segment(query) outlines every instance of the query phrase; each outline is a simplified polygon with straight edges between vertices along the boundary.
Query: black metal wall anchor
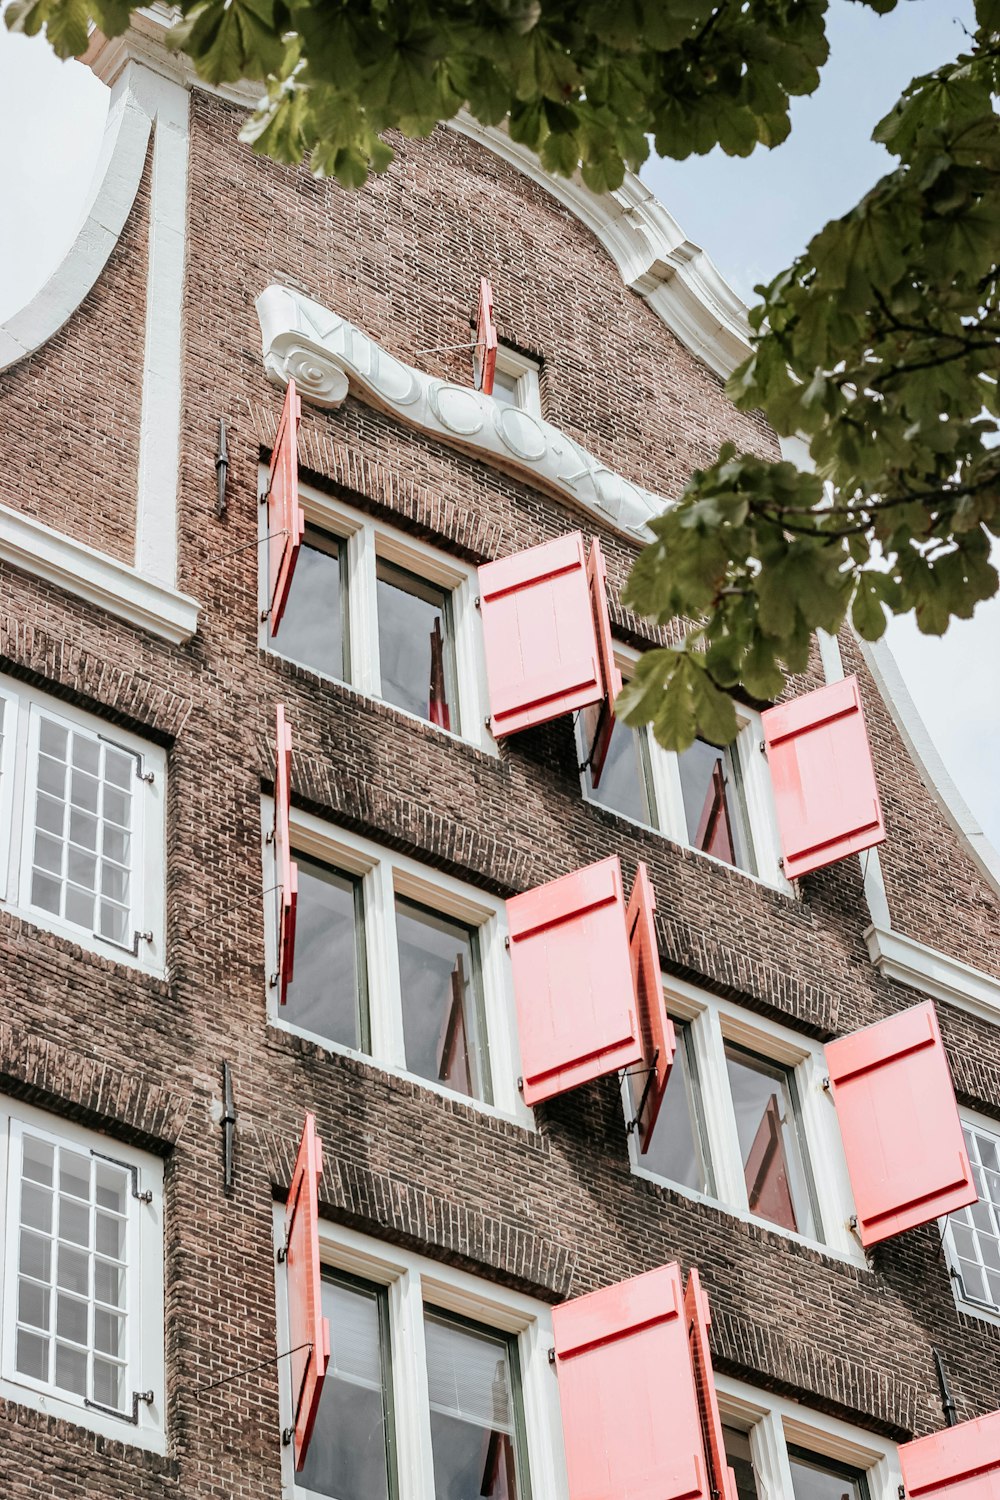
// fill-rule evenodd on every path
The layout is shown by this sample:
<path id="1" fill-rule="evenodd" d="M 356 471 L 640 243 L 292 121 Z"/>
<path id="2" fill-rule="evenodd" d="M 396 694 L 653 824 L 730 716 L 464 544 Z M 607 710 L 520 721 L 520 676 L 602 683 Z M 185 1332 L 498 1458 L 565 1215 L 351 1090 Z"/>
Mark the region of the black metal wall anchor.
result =
<path id="1" fill-rule="evenodd" d="M 942 1400 L 942 1406 L 947 1427 L 953 1427 L 958 1425 L 958 1418 L 957 1407 L 953 1397 L 942 1358 L 940 1353 L 935 1347 L 932 1351 L 937 1373 Z"/>
<path id="2" fill-rule="evenodd" d="M 217 480 L 216 515 L 220 518 L 225 514 L 227 509 L 226 488 L 229 458 L 228 457 L 226 423 L 224 418 L 219 418 L 219 425 L 218 449 L 215 462 Z"/>
<path id="3" fill-rule="evenodd" d="M 234 1154 L 236 1118 L 231 1071 L 229 1064 L 224 1061 L 222 1065 L 223 1085 L 223 1113 L 221 1121 L 223 1137 L 224 1189 L 231 1192 L 234 1182 Z"/>

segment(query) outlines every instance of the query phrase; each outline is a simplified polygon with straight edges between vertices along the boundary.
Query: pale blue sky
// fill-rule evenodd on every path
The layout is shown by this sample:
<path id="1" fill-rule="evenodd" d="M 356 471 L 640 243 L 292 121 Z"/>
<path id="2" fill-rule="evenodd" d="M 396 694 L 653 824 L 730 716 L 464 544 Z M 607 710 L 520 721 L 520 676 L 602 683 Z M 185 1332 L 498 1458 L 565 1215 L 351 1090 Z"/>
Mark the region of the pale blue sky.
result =
<path id="1" fill-rule="evenodd" d="M 972 26 L 972 0 L 902 0 L 894 14 L 880 18 L 853 0 L 832 0 L 830 16 L 832 55 L 817 94 L 794 105 L 792 136 L 782 147 L 739 161 L 716 153 L 682 163 L 650 161 L 641 175 L 692 240 L 704 247 L 738 292 L 751 300 L 753 285 L 782 269 L 830 217 L 845 211 L 891 164 L 885 152 L 870 143 L 870 131 L 914 74 L 929 70 L 963 48 L 962 27 Z M 80 219 L 97 156 L 108 96 L 101 85 L 77 63 L 59 64 L 40 40 L 12 37 L 0 28 L 0 303 L 0 320 L 9 316 L 35 292 L 59 262 Z M 908 684 L 948 766 L 966 798 L 1000 847 L 1000 780 L 995 773 L 1000 718 L 1000 601 L 992 601 L 970 622 L 954 625 L 941 642 L 921 638 L 908 620 L 893 626 L 890 639 Z"/>

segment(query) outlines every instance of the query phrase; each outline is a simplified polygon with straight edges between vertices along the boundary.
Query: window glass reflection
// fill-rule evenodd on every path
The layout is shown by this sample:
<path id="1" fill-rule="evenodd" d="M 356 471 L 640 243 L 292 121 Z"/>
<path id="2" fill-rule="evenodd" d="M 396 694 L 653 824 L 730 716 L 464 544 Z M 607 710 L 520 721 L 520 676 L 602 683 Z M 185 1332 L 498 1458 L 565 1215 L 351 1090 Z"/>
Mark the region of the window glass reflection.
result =
<path id="1" fill-rule="evenodd" d="M 695 1061 L 689 1023 L 675 1021 L 676 1051 L 666 1091 L 661 1105 L 649 1151 L 640 1158 L 643 1167 L 674 1182 L 707 1194 L 714 1192 L 704 1132 Z M 640 1102 L 644 1078 L 637 1076 L 629 1079 L 634 1111 Z"/>
<path id="2" fill-rule="evenodd" d="M 334 1500 L 387 1500 L 395 1494 L 394 1449 L 387 1329 L 387 1298 L 384 1290 L 351 1280 L 324 1277 L 322 1288 L 323 1312 L 330 1322 L 331 1353 L 315 1424 L 304 1467 L 296 1477 L 296 1484 Z"/>
<path id="3" fill-rule="evenodd" d="M 396 917 L 406 1068 L 424 1078 L 440 1082 L 463 1094 L 492 1102 L 484 1026 L 478 944 L 475 930 L 401 897 L 396 898 Z"/>
<path id="4" fill-rule="evenodd" d="M 611 810 L 645 824 L 655 825 L 656 821 L 648 761 L 648 751 L 644 733 L 616 720 L 613 728 L 606 760 L 598 787 L 594 787 L 589 767 L 586 773 L 589 799 Z M 582 746 L 583 756 L 589 755 L 590 744 Z M 581 726 L 586 721 L 586 715 L 581 715 Z"/>
<path id="5" fill-rule="evenodd" d="M 341 1045 L 362 1050 L 369 1048 L 364 956 L 362 879 L 297 855 L 298 883 L 293 973 L 282 1015 L 288 1022 Z"/>
<path id="6" fill-rule="evenodd" d="M 488 1500 L 529 1500 L 521 1439 L 523 1430 L 515 1340 L 426 1311 L 425 1322 L 429 1398 L 436 1500 L 467 1500 L 478 1496 Z"/>
<path id="7" fill-rule="evenodd" d="M 269 646 L 288 658 L 330 677 L 346 679 L 345 652 L 345 612 L 346 598 L 343 565 L 346 544 L 329 534 L 307 527 L 299 552 L 286 606 L 277 636 L 269 636 Z"/>
<path id="8" fill-rule="evenodd" d="M 692 846 L 742 869 L 755 872 L 747 831 L 746 813 L 738 759 L 734 748 L 725 750 L 697 739 L 692 746 L 678 756 L 678 762 L 689 842 Z"/>
<path id="9" fill-rule="evenodd" d="M 790 1447 L 789 1458 L 795 1500 L 870 1500 L 869 1487 L 862 1471 L 853 1469 Z"/>
<path id="10" fill-rule="evenodd" d="M 377 564 L 377 602 L 382 696 L 389 702 L 446 729 L 458 730 L 454 684 L 454 656 L 449 593 L 380 558 Z"/>
<path id="11" fill-rule="evenodd" d="M 518 378 L 514 375 L 497 367 L 494 374 L 494 380 L 492 395 L 495 400 L 505 405 L 516 406 L 521 405 L 518 397 Z"/>
<path id="12" fill-rule="evenodd" d="M 725 1050 L 728 1074 L 736 1119 L 750 1210 L 757 1217 L 818 1239 L 820 1232 L 797 1119 L 797 1100 L 790 1071 L 727 1041 Z"/>
<path id="13" fill-rule="evenodd" d="M 748 1433 L 724 1424 L 722 1428 L 726 1457 L 735 1477 L 738 1500 L 760 1500 L 752 1460 L 750 1438 Z"/>

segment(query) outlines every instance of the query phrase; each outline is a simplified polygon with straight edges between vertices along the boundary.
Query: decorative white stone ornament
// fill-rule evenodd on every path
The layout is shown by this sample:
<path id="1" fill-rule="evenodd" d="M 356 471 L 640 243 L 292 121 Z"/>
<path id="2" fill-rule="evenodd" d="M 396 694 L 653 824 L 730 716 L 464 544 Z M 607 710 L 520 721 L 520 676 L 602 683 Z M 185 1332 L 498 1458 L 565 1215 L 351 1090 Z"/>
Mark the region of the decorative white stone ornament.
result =
<path id="1" fill-rule="evenodd" d="M 288 288 L 272 284 L 255 300 L 262 333 L 264 364 L 269 378 L 281 387 L 293 378 L 303 399 L 327 410 L 340 407 L 350 391 L 407 423 L 574 502 L 635 540 L 648 540 L 647 522 L 665 508 L 668 501 L 615 473 L 558 428 L 524 410 L 504 404 L 472 388 L 444 382 L 399 361 L 366 334 L 330 310 Z"/>

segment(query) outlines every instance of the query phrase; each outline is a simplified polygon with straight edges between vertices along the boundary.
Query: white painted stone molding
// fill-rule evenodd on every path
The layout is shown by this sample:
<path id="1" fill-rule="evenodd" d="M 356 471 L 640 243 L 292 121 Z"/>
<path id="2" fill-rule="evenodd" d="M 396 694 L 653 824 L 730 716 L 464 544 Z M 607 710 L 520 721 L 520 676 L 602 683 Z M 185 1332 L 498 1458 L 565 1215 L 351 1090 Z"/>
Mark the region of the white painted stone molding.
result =
<path id="1" fill-rule="evenodd" d="M 320 408 L 337 409 L 351 391 L 406 423 L 575 503 L 635 540 L 648 540 L 647 522 L 664 509 L 668 501 L 615 473 L 552 424 L 522 409 L 502 404 L 470 387 L 453 385 L 399 361 L 359 329 L 328 309 L 288 288 L 272 284 L 256 300 L 267 376 L 280 387 L 293 378 L 302 397 Z"/>
<path id="2" fill-rule="evenodd" d="M 872 962 L 881 973 L 923 993 L 995 1023 L 1000 1022 L 1000 979 L 959 961 L 896 931 L 871 924 L 864 934 Z"/>

